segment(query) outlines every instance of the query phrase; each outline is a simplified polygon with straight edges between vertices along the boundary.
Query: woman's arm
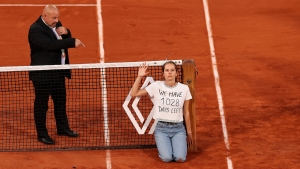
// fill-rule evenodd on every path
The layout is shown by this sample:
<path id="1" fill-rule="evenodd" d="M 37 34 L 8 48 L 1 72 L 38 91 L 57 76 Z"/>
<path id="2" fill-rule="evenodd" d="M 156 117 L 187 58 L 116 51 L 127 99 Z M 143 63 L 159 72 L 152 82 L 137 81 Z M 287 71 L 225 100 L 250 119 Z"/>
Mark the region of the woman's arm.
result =
<path id="1" fill-rule="evenodd" d="M 193 138 L 192 136 L 191 125 L 189 111 L 189 100 L 186 100 L 184 103 L 184 107 L 183 105 L 184 111 L 184 115 L 185 123 L 187 131 L 187 142 L 189 148 L 193 143 Z"/>
<path id="2" fill-rule="evenodd" d="M 141 82 L 142 78 L 150 72 L 147 72 L 148 65 L 147 67 L 146 63 L 143 63 L 140 67 L 139 69 L 138 76 L 135 81 L 132 87 L 130 94 L 131 97 L 139 97 L 147 94 L 147 91 L 144 89 L 138 90 Z"/>

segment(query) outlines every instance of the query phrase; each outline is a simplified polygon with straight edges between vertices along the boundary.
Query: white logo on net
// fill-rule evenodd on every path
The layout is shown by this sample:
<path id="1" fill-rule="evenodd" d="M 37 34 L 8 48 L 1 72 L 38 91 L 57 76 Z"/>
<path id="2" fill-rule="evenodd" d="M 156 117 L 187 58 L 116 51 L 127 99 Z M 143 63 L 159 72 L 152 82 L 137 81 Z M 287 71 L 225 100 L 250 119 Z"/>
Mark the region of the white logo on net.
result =
<path id="1" fill-rule="evenodd" d="M 131 89 L 123 104 L 123 107 L 124 109 L 131 121 L 138 133 L 139 134 L 144 134 L 150 123 L 154 114 L 154 107 L 152 107 L 152 108 L 146 120 L 146 121 L 142 127 L 142 129 L 139 125 L 134 117 L 132 113 L 128 107 L 128 105 L 132 97 L 130 95 Z M 132 104 L 132 107 L 141 123 L 145 122 L 144 121 L 144 118 L 142 114 L 138 108 L 137 105 L 140 99 L 140 97 L 136 97 Z M 144 88 L 149 84 L 154 83 L 154 79 L 151 77 L 147 77 L 141 88 L 143 89 Z M 153 134 L 157 121 L 155 121 L 152 125 L 152 126 L 148 134 Z M 151 100 L 153 104 L 153 99 L 151 99 Z"/>

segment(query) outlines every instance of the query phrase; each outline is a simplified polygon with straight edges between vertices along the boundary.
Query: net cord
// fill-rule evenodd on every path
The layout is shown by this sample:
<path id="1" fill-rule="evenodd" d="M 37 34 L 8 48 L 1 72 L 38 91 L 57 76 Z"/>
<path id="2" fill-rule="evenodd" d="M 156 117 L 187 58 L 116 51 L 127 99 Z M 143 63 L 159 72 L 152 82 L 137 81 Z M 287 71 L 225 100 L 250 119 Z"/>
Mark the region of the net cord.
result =
<path id="1" fill-rule="evenodd" d="M 162 65 L 167 61 L 165 60 L 161 61 L 154 61 L 126 62 L 122 62 L 102 63 L 82 64 L 77 64 L 57 65 L 51 65 L 31 66 L 8 66 L 0 67 L 0 72 L 4 72 L 21 71 L 26 71 L 43 70 L 47 70 L 66 69 L 81 69 L 100 68 L 109 68 L 116 67 L 114 68 L 121 67 L 139 67 L 141 64 L 146 62 L 148 66 L 160 66 Z M 178 65 L 182 65 L 182 60 L 171 60 L 173 61 Z"/>

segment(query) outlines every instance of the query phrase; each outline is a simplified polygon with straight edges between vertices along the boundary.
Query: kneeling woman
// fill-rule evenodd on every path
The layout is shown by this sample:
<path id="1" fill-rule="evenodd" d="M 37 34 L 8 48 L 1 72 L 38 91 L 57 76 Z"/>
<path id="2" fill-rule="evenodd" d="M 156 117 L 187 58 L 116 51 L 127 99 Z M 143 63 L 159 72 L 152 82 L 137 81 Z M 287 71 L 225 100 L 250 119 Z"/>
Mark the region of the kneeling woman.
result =
<path id="1" fill-rule="evenodd" d="M 139 97 L 147 94 L 148 93 L 150 97 L 154 98 L 154 108 L 155 112 L 153 118 L 158 121 L 155 129 L 155 139 L 158 150 L 159 156 L 163 162 L 169 162 L 173 161 L 180 162 L 185 162 L 187 153 L 187 149 L 192 143 L 192 137 L 190 120 L 189 113 L 189 101 L 192 97 L 187 85 L 177 82 L 176 81 L 177 72 L 177 68 L 175 63 L 171 61 L 167 61 L 162 68 L 165 81 L 157 81 L 151 84 L 143 89 L 139 90 L 139 88 L 142 78 L 148 74 L 147 70 L 148 66 L 145 63 L 141 65 L 139 69 L 138 76 L 135 81 L 132 88 L 130 96 L 135 97 Z"/>

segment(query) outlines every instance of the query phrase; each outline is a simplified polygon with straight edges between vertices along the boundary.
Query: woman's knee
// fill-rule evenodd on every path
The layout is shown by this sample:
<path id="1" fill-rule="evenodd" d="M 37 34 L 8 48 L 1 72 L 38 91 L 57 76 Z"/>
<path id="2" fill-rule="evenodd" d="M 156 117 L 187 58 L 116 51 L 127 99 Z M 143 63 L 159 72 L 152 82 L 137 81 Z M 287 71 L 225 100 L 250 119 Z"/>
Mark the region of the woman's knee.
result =
<path id="1" fill-rule="evenodd" d="M 172 162 L 173 160 L 174 159 L 170 156 L 160 156 L 160 159 L 164 162 Z"/>

